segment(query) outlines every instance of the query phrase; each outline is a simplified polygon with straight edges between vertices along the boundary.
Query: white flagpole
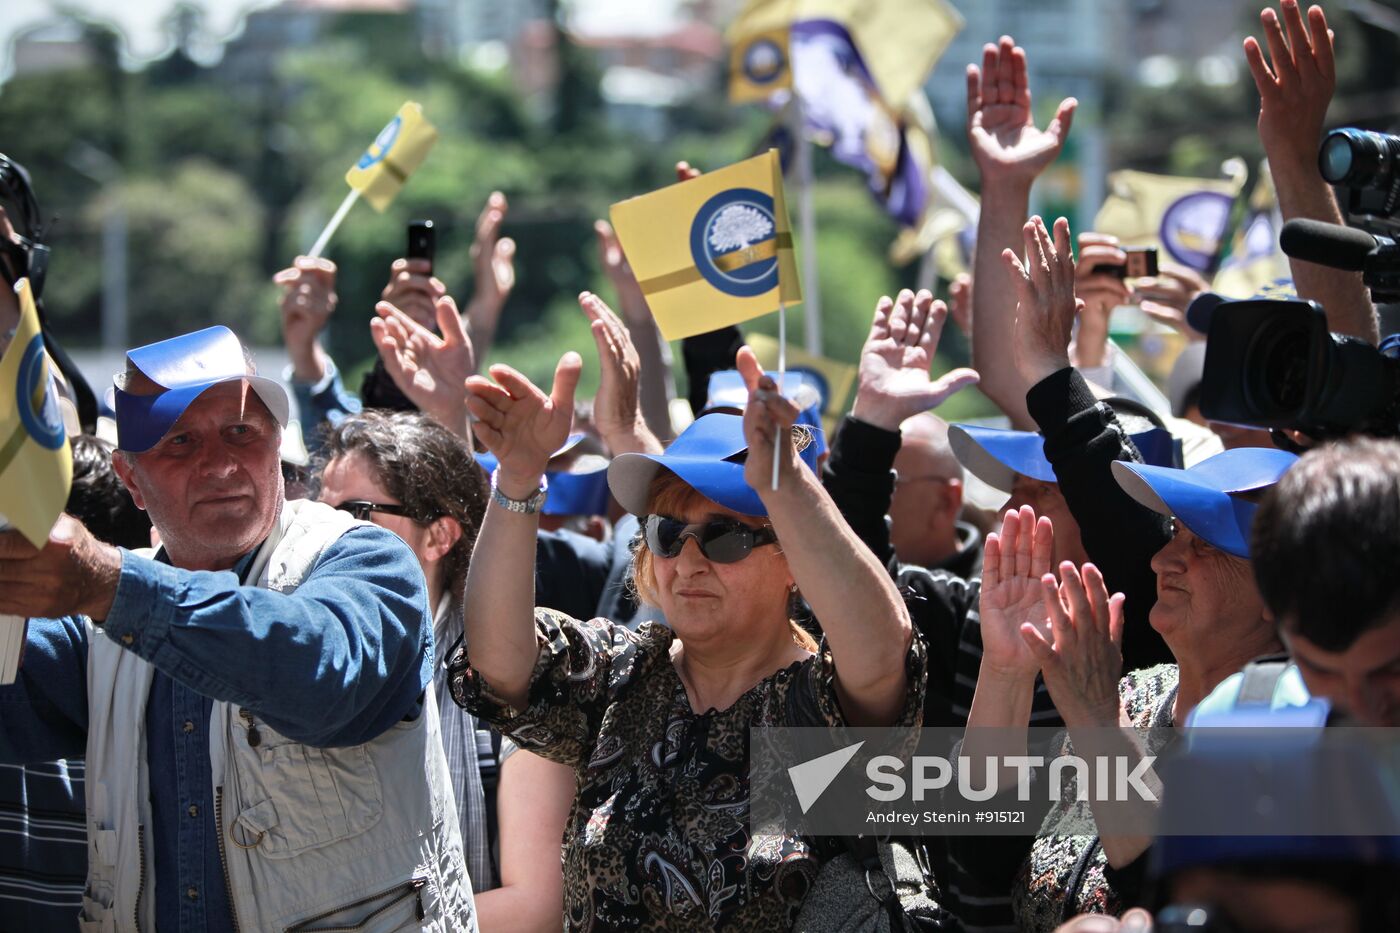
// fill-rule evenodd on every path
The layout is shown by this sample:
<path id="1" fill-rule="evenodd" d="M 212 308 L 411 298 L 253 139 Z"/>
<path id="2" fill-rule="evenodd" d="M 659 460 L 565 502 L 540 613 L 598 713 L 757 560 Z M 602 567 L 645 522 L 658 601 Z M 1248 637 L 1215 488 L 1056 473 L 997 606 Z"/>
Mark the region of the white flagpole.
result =
<path id="1" fill-rule="evenodd" d="M 785 394 L 786 343 L 786 310 L 785 303 L 780 296 L 779 301 L 778 371 L 778 391 L 781 396 Z M 779 459 L 783 447 L 775 433 L 772 467 L 771 488 L 775 492 L 779 487 Z"/>
<path id="2" fill-rule="evenodd" d="M 318 237 L 308 254 L 309 258 L 319 258 L 330 240 L 351 208 L 361 195 L 357 189 L 352 188 L 331 219 Z"/>

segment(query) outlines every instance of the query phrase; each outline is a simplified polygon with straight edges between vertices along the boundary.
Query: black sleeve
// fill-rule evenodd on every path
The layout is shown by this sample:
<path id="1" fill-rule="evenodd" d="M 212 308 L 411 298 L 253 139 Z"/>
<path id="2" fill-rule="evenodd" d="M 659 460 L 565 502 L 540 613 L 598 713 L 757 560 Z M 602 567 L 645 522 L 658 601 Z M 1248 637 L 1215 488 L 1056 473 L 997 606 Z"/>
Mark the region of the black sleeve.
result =
<path id="1" fill-rule="evenodd" d="M 707 398 L 709 378 L 715 372 L 735 368 L 737 352 L 743 344 L 743 337 L 737 325 L 685 338 L 682 342 L 682 356 L 688 380 L 688 397 L 693 413 L 697 415 L 704 409 Z"/>
<path id="2" fill-rule="evenodd" d="M 884 565 L 890 566 L 894 556 L 887 516 L 893 493 L 893 462 L 901 444 L 901 433 L 879 428 L 848 415 L 843 418 L 830 446 L 830 453 L 822 472 L 823 485 L 845 520 L 860 539 Z"/>
<path id="3" fill-rule="evenodd" d="M 536 605 L 562 612 L 575 619 L 586 620 L 593 618 L 608 581 L 612 555 L 610 546 L 578 533 L 562 530 L 553 532 L 540 531 L 537 536 L 535 599 Z"/>
<path id="4" fill-rule="evenodd" d="M 1141 505 L 1124 492 L 1112 475 L 1111 464 L 1116 460 L 1141 462 L 1142 458 L 1108 406 L 1096 401 L 1081 373 L 1067 367 L 1038 382 L 1027 394 L 1027 406 L 1045 439 L 1044 452 L 1055 471 L 1061 492 L 1080 527 L 1081 540 L 1089 557 L 1102 572 L 1109 589 L 1125 593 L 1124 671 L 1175 661 L 1162 640 L 1148 622 L 1148 615 L 1156 600 L 1156 576 L 1150 565 L 1152 556 L 1171 539 L 1170 520 Z"/>
<path id="5" fill-rule="evenodd" d="M 1150 847 L 1132 862 L 1120 868 L 1115 868 L 1111 865 L 1105 865 L 1105 878 L 1112 890 L 1117 893 L 1124 907 L 1146 906 L 1144 900 L 1146 881 L 1146 872 L 1151 851 Z"/>

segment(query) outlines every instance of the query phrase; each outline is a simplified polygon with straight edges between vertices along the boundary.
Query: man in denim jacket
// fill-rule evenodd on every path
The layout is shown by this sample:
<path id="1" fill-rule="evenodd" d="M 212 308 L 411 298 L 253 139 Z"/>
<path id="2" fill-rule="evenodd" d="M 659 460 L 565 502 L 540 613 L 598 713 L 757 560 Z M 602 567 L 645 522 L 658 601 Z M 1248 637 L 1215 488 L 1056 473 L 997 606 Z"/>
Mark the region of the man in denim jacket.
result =
<path id="1" fill-rule="evenodd" d="M 115 468 L 160 535 L 161 548 L 142 554 L 101 544 L 70 516 L 62 518 L 39 552 L 13 532 L 0 533 L 0 612 L 31 616 L 19 681 L 0 690 L 0 761 L 19 762 L 87 754 L 89 870 L 80 927 L 85 931 L 204 929 L 295 930 L 368 924 L 365 929 L 475 930 L 474 910 L 442 754 L 432 690 L 433 647 L 424 580 L 411 551 L 392 534 L 322 504 L 284 501 L 277 451 L 289 404 L 279 384 L 257 376 L 233 332 L 219 326 L 132 350 L 113 394 L 119 437 Z"/>

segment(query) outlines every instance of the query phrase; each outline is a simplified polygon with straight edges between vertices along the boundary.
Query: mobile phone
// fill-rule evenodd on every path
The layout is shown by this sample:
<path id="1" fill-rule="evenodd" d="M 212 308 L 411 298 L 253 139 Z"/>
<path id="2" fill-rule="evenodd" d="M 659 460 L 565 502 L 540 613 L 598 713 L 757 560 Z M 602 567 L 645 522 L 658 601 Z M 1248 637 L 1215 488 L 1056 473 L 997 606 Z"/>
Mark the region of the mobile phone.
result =
<path id="1" fill-rule="evenodd" d="M 1132 278 L 1149 277 L 1158 275 L 1158 251 L 1156 247 L 1125 247 L 1126 261 L 1124 265 L 1112 265 L 1102 264 L 1094 267 L 1093 273 L 1112 275 L 1119 278 Z"/>
<path id="2" fill-rule="evenodd" d="M 435 233 L 433 220 L 416 220 L 410 222 L 407 227 L 407 248 L 405 256 L 410 259 L 425 259 L 431 265 L 434 259 L 435 251 Z"/>

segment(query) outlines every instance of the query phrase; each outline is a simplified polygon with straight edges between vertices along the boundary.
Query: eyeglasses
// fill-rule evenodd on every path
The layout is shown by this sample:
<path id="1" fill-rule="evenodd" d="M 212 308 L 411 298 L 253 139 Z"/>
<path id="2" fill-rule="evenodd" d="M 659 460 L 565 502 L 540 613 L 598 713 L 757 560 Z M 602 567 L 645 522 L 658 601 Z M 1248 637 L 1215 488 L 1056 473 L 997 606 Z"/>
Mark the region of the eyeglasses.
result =
<path id="1" fill-rule="evenodd" d="M 336 509 L 350 513 L 357 520 L 369 520 L 372 512 L 381 512 L 387 514 L 406 517 L 418 521 L 405 506 L 371 502 L 367 500 L 346 500 L 337 505 Z"/>
<path id="2" fill-rule="evenodd" d="M 702 523 L 688 524 L 678 519 L 654 514 L 647 516 L 643 524 L 645 540 L 649 549 L 658 557 L 673 558 L 680 556 L 686 537 L 694 538 L 703 556 L 713 563 L 734 563 L 745 558 L 757 547 L 776 543 L 777 537 L 772 528 L 767 526 L 756 528 L 734 519 L 717 519 Z"/>

